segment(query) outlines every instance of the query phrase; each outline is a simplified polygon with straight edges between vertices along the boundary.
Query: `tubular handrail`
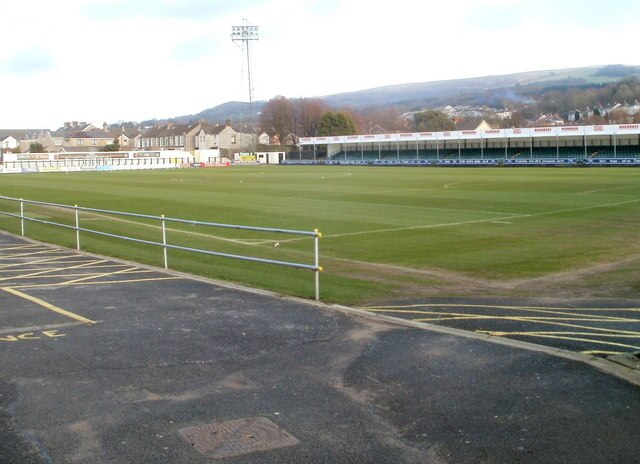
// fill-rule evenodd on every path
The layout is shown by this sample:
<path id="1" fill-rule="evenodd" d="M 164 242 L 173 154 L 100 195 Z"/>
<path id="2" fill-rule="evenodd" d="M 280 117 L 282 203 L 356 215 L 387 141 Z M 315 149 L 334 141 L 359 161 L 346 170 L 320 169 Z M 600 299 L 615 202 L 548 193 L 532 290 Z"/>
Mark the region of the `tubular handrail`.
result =
<path id="1" fill-rule="evenodd" d="M 288 267 L 313 271 L 315 283 L 315 299 L 319 301 L 320 297 L 319 273 L 324 269 L 319 264 L 319 239 L 322 235 L 317 229 L 313 231 L 307 231 L 239 225 L 174 218 L 144 214 L 68 205 L 56 203 L 21 199 L 4 196 L 0 196 L 0 200 L 19 202 L 20 206 L 20 214 L 0 210 L 0 215 L 20 219 L 21 225 L 21 235 L 25 236 L 25 221 L 55 226 L 76 231 L 76 248 L 80 251 L 80 232 L 88 233 L 143 244 L 163 247 L 164 268 L 169 270 L 167 250 L 172 249 L 247 261 Z M 232 229 L 268 233 L 275 233 L 313 237 L 314 241 L 314 264 L 309 264 L 269 259 L 182 246 L 167 243 L 166 232 L 166 222 L 209 227 Z M 80 226 L 79 219 L 79 213 L 83 211 L 152 220 L 161 222 L 162 234 L 162 242 L 158 242 L 95 230 Z M 27 216 L 25 212 L 25 205 L 35 205 L 51 207 L 69 210 L 75 212 L 75 225 L 65 224 Z"/>

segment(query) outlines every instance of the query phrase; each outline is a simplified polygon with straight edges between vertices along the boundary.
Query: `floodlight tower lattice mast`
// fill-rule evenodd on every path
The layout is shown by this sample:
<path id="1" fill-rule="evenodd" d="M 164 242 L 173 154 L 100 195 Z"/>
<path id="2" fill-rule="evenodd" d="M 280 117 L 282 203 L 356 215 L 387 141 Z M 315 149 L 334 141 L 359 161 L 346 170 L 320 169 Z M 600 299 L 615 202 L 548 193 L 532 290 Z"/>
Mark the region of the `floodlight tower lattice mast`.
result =
<path id="1" fill-rule="evenodd" d="M 251 70 L 251 59 L 250 42 L 258 40 L 258 26 L 250 26 L 247 19 L 243 19 L 243 25 L 239 26 L 233 26 L 231 36 L 233 42 L 239 45 L 246 54 L 247 67 L 249 103 L 253 103 L 253 86 Z"/>

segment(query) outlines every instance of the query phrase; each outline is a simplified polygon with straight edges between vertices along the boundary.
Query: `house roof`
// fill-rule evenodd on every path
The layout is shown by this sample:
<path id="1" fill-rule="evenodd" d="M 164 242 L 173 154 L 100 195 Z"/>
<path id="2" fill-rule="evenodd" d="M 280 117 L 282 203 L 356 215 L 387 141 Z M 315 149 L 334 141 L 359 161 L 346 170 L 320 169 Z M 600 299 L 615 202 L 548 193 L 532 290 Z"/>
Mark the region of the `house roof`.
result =
<path id="1" fill-rule="evenodd" d="M 143 131 L 142 135 L 144 138 L 159 137 L 179 136 L 183 136 L 187 134 L 198 127 L 200 123 L 194 123 L 192 124 L 170 124 L 166 125 L 154 126 Z"/>
<path id="2" fill-rule="evenodd" d="M 114 138 L 119 137 L 123 134 L 129 138 L 134 138 L 141 134 L 141 130 L 137 127 L 128 127 L 124 128 L 115 128 L 110 130 L 109 132 Z"/>
<path id="3" fill-rule="evenodd" d="M 226 127 L 230 127 L 222 124 L 203 123 L 202 126 L 202 130 L 204 130 L 205 134 L 210 135 L 219 135 Z"/>
<path id="4" fill-rule="evenodd" d="M 51 134 L 54 137 L 61 137 L 67 139 L 85 139 L 94 138 L 107 139 L 111 139 L 114 137 L 104 130 L 100 129 L 93 128 L 88 130 L 81 131 L 75 130 L 71 131 L 69 130 L 57 131 Z"/>
<path id="5" fill-rule="evenodd" d="M 61 134 L 72 133 L 90 130 L 94 128 L 93 124 L 83 122 L 79 124 L 74 123 L 73 125 L 64 126 L 59 128 L 55 131 L 52 132 L 52 134 Z M 61 137 L 59 136 L 65 137 L 65 135 L 53 135 Z"/>
<path id="6" fill-rule="evenodd" d="M 134 138 L 141 134 L 141 131 L 138 129 L 140 128 L 125 128 L 125 130 L 121 133 L 124 133 L 127 137 L 132 138 Z"/>
<path id="7" fill-rule="evenodd" d="M 18 140 L 25 140 L 34 139 L 42 132 L 47 132 L 49 129 L 2 129 L 0 132 L 0 139 L 5 139 L 10 136 Z"/>
<path id="8" fill-rule="evenodd" d="M 490 127 L 488 123 L 484 119 L 480 118 L 467 118 L 456 124 L 456 130 L 465 131 L 478 130 L 478 128 L 484 124 Z"/>
<path id="9" fill-rule="evenodd" d="M 78 147 L 56 147 L 56 153 L 88 153 L 99 152 L 103 151 L 103 147 L 83 146 Z"/>

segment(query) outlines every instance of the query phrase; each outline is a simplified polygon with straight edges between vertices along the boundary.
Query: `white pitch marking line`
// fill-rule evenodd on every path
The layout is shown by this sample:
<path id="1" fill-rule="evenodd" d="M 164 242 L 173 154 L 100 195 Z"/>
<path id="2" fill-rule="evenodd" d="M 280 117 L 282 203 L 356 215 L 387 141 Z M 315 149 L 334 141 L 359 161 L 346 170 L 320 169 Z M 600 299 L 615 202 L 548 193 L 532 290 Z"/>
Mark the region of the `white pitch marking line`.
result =
<path id="1" fill-rule="evenodd" d="M 617 190 L 633 188 L 639 187 L 636 185 L 628 185 L 630 186 L 613 187 L 594 190 L 578 192 L 575 193 L 575 195 L 584 195 L 596 193 L 605 192 L 613 190 Z"/>
<path id="2" fill-rule="evenodd" d="M 531 215 L 527 214 L 525 215 L 516 215 L 502 218 L 492 219 L 486 219 L 466 221 L 447 223 L 443 223 L 397 228 L 382 229 L 366 231 L 338 234 L 324 235 L 324 237 L 331 238 L 350 236 L 367 235 L 365 234 L 379 233 L 394 232 L 410 230 L 415 230 L 454 226 L 472 224 L 491 222 L 494 222 L 498 220 L 522 218 L 525 217 L 530 217 Z M 298 238 L 293 240 L 299 240 Z"/>
<path id="3" fill-rule="evenodd" d="M 474 220 L 449 223 L 444 223 L 398 228 L 382 229 L 348 233 L 340 234 L 332 234 L 322 235 L 326 238 L 332 238 L 363 235 L 376 233 L 395 232 L 410 230 L 414 230 L 473 224 L 513 219 L 528 218 L 570 212 L 610 207 L 640 202 L 640 198 L 621 202 L 596 205 L 574 208 L 536 213 L 514 215 L 501 218 Z M 288 240 L 283 240 L 280 242 L 288 242 L 297 241 L 301 239 L 292 239 Z"/>

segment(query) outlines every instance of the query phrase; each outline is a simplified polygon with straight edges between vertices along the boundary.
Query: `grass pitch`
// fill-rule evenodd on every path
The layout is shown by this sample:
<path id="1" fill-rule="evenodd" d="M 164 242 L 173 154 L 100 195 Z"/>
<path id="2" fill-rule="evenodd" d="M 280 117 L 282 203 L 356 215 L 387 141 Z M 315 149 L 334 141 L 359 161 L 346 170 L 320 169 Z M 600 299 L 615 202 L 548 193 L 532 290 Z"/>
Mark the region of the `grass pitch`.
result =
<path id="1" fill-rule="evenodd" d="M 224 223 L 305 230 L 321 230 L 322 299 L 351 304 L 395 298 L 460 296 L 489 297 L 511 296 L 598 297 L 632 298 L 640 295 L 640 170 L 629 168 L 469 168 L 329 167 L 260 166 L 143 172 L 1 175 L 0 188 L 5 196 L 115 210 Z M 312 243 L 310 239 L 171 225 L 169 243 L 312 264 Z M 169 261 L 173 268 L 305 297 L 313 295 L 313 278 L 310 272 L 171 251 Z M 162 262 L 162 250 L 83 234 L 83 249 L 156 265 Z M 81 226 L 160 241 L 159 224 L 151 222 L 133 222 L 103 215 L 82 214 Z M 38 224 L 27 223 L 27 236 L 74 247 L 75 233 Z M 72 217 L 54 209 L 28 206 L 27 214 L 73 223 Z M 0 228 L 16 233 L 20 229 L 16 219 L 0 217 Z M 16 206 L 0 201 L 1 211 L 16 211 Z"/>

